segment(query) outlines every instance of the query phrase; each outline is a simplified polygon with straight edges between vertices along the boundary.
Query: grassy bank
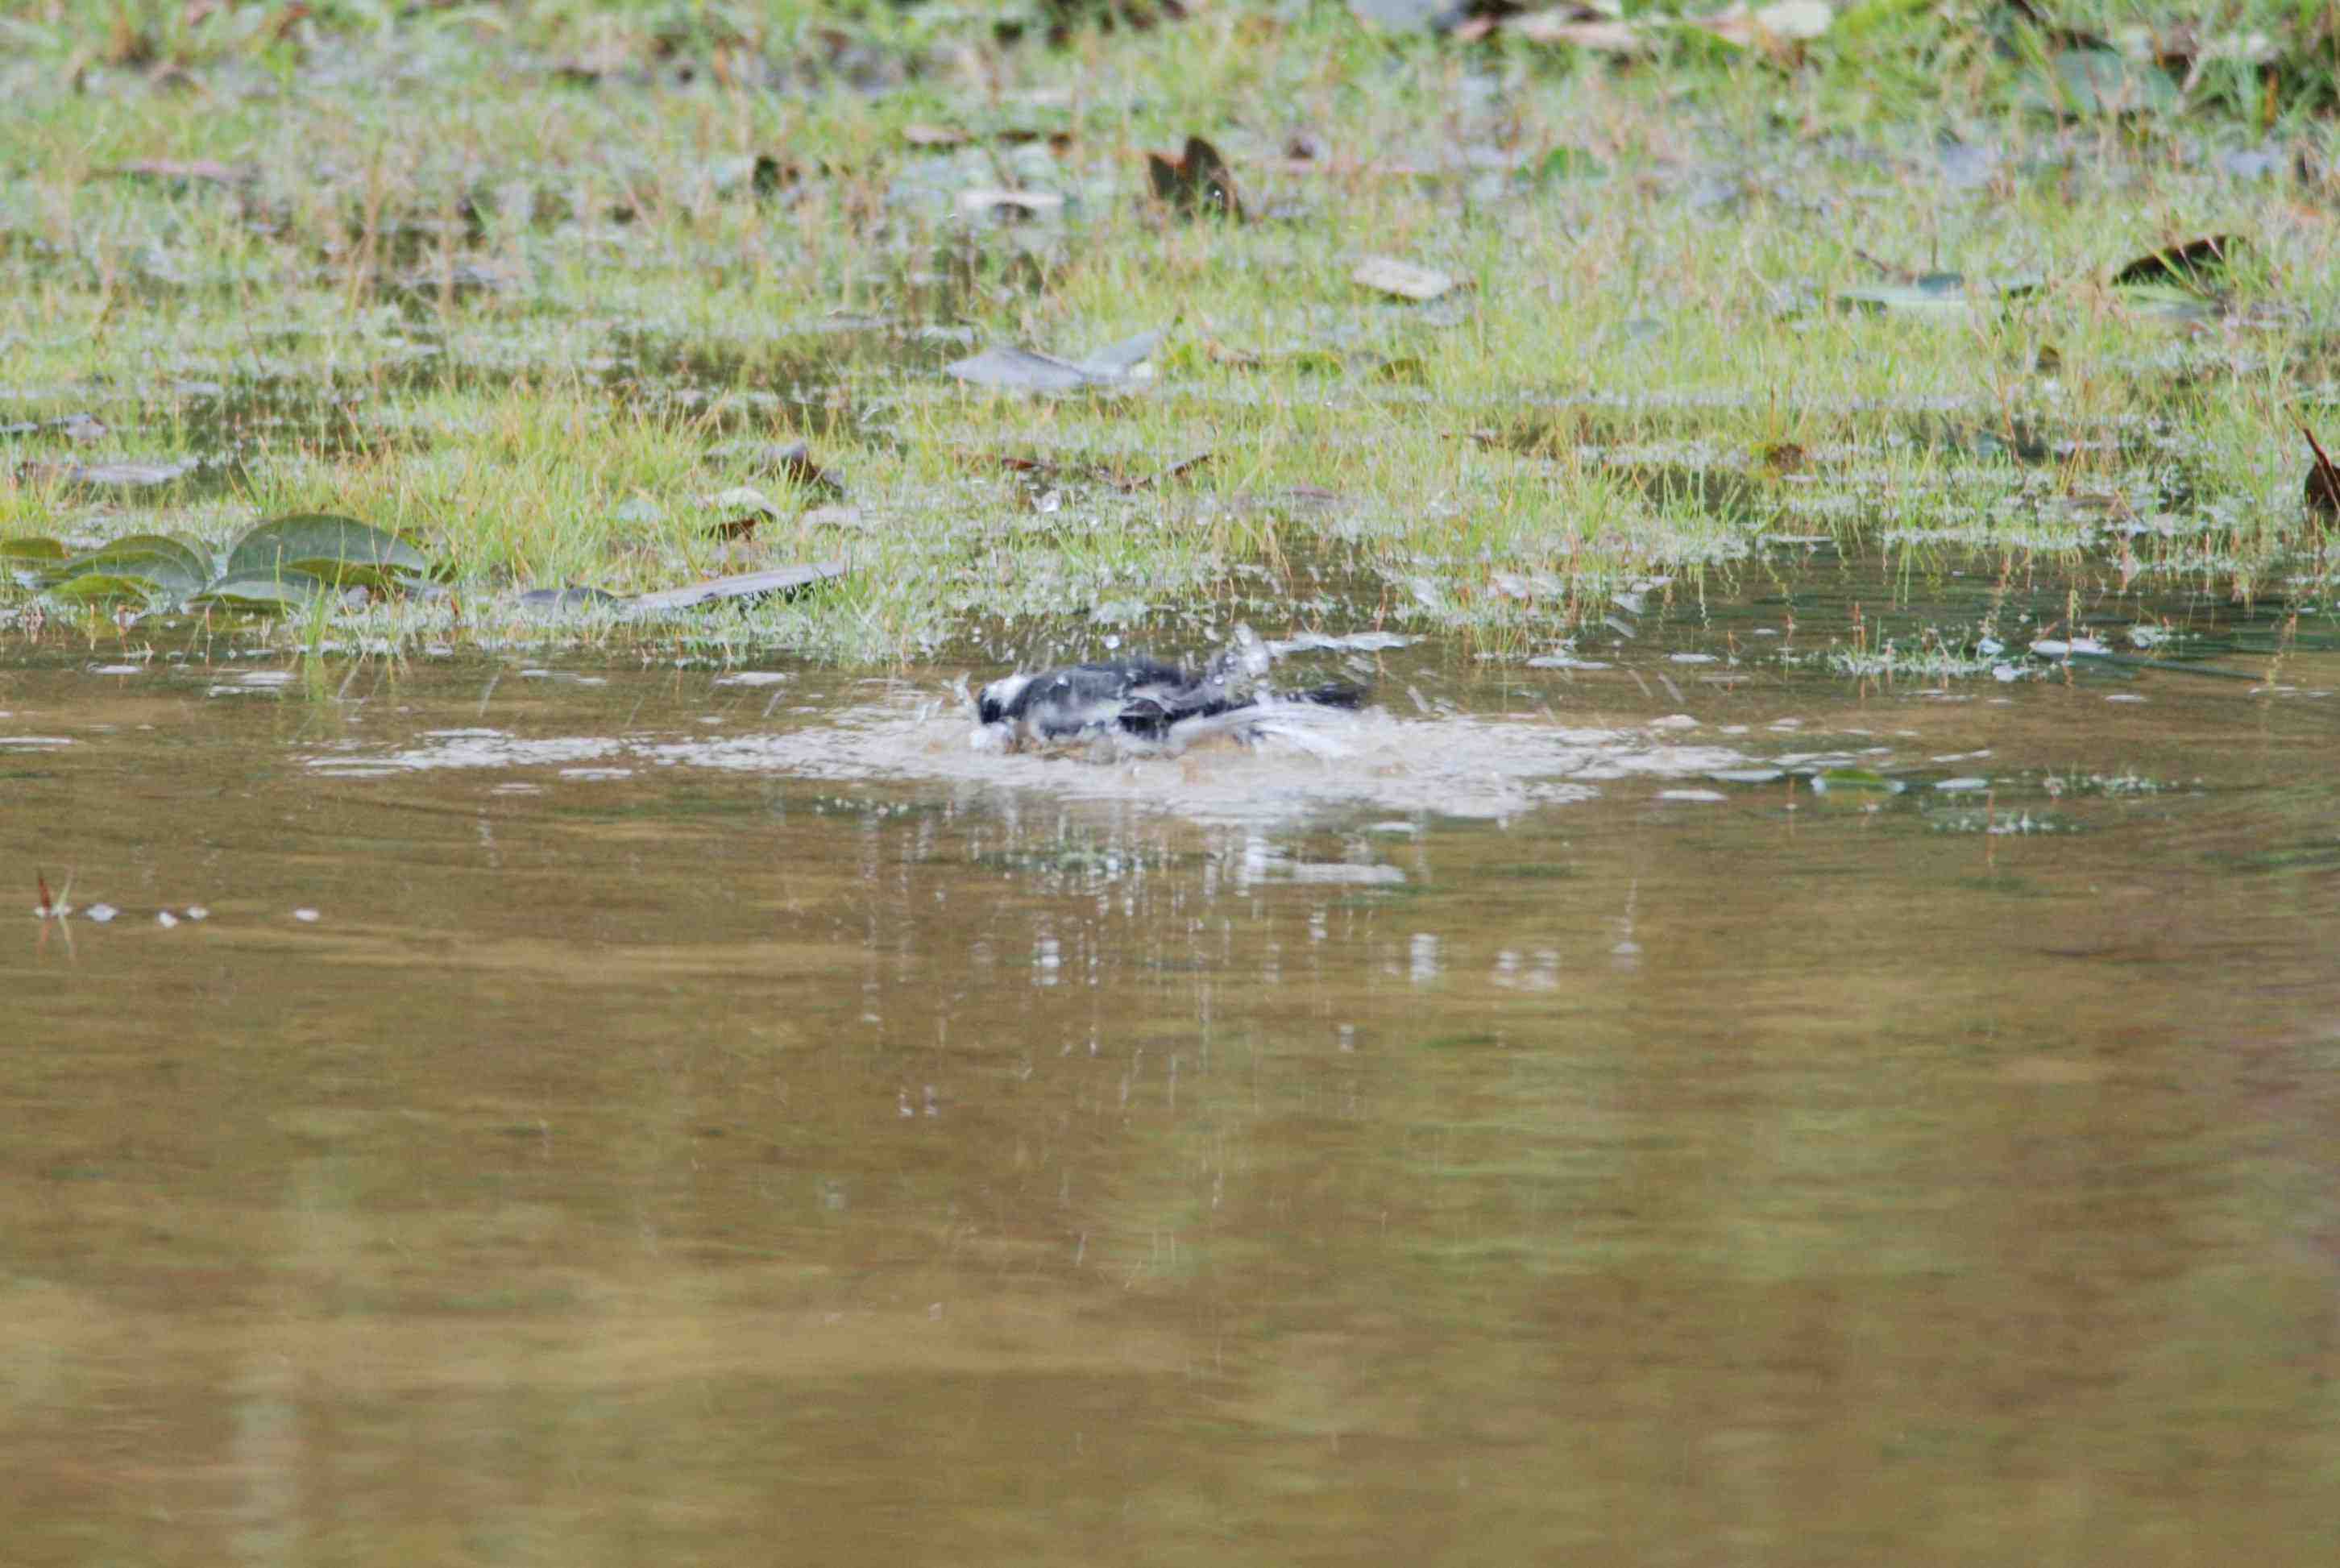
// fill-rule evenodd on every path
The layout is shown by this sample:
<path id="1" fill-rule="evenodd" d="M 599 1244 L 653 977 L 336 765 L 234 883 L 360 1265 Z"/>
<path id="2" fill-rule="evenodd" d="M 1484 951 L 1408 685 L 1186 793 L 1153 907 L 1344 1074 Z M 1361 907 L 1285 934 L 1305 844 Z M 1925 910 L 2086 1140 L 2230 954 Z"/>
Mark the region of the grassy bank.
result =
<path id="1" fill-rule="evenodd" d="M 169 5 L 11 10 L 13 130 L 0 158 L 0 537 L 82 544 L 155 531 L 214 541 L 282 511 L 344 512 L 413 539 L 464 591 L 334 610 L 332 637 L 402 646 L 570 636 L 865 660 L 1201 636 L 1232 610 L 1273 626 L 1392 624 L 1513 659 L 1554 648 L 1621 589 L 1663 578 L 1674 595 L 1730 590 L 1787 540 L 2106 583 L 2317 595 L 2327 570 L 2296 425 L 2330 417 L 2336 251 L 2327 39 L 2289 10 L 2245 20 L 2266 48 L 2165 57 L 2107 14 L 2049 33 L 1983 7 L 1859 6 L 1806 43 L 1651 27 L 1640 54 L 1363 26 L 1341 6 L 1210 6 L 1145 29 L 1034 9 L 1009 38 L 988 10 L 560 6 Z M 851 569 L 831 590 L 673 622 L 545 627 L 521 608 L 524 590 L 586 582 L 620 592 L 832 556 Z M 1077 360 L 1149 331 L 1164 335 L 1136 375 L 1055 393 L 971 384 L 947 367 L 998 344 Z M 1199 134 L 1226 158 L 1242 216 L 1148 167 Z M 0 608 L 44 635 L 146 606 L 62 609 L 22 573 Z M 1373 256 L 1438 272 L 1453 287 L 1416 301 L 1354 281 Z M 2205 234 L 2238 239 L 2194 267 L 2123 267 Z M 819 479 L 772 451 L 801 440 Z"/>

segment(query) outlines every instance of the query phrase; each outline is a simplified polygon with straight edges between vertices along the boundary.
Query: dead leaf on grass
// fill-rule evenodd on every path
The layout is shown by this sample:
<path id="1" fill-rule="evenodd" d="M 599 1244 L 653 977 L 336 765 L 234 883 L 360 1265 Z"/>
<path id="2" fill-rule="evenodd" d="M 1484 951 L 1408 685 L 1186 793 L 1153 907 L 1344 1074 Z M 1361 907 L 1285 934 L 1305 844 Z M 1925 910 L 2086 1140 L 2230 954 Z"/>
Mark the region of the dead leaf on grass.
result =
<path id="1" fill-rule="evenodd" d="M 1205 452 L 1188 457 L 1152 475 L 1116 481 L 1116 488 L 1125 492 L 1135 492 L 1175 481 L 1214 461 L 1215 453 Z"/>
<path id="2" fill-rule="evenodd" d="M 709 454 L 712 460 L 744 461 L 756 472 L 785 478 L 797 485 L 842 495 L 845 490 L 840 481 L 809 459 L 808 444 L 802 441 L 785 442 L 730 442 L 716 447 Z"/>
<path id="3" fill-rule="evenodd" d="M 701 581 L 683 587 L 637 595 L 627 603 L 630 610 L 652 613 L 691 608 L 719 600 L 751 600 L 775 595 L 791 595 L 819 583 L 842 576 L 847 570 L 845 561 L 836 560 Z"/>
<path id="4" fill-rule="evenodd" d="M 1158 331 L 1140 333 L 1110 346 L 1077 363 L 1033 351 L 1009 346 L 994 346 L 945 366 L 945 372 L 964 382 L 1003 390 L 1047 392 L 1071 392 L 1085 387 L 1113 387 L 1138 379 L 1139 372 L 1159 349 L 1165 335 Z"/>
<path id="5" fill-rule="evenodd" d="M 1377 256 L 1365 259 L 1351 274 L 1352 282 L 1363 287 L 1419 302 L 1433 301 L 1454 290 L 1458 281 L 1447 274 L 1393 258 Z"/>
<path id="6" fill-rule="evenodd" d="M 175 482 L 202 467 L 199 460 L 186 459 L 170 462 L 114 461 L 90 464 L 34 461 L 18 464 L 18 479 L 27 482 L 55 481 L 97 489 L 136 490 L 154 488 Z"/>
<path id="7" fill-rule="evenodd" d="M 1037 217 L 1060 211 L 1065 203 L 1065 196 L 1054 192 L 977 188 L 959 192 L 956 204 L 962 214 L 971 216 L 1006 213 L 1025 218 Z"/>
<path id="8" fill-rule="evenodd" d="M 1155 152 L 1147 154 L 1149 177 L 1155 196 L 1182 214 L 1221 216 L 1240 223 L 1244 215 L 1229 166 L 1213 144 L 1199 135 L 1190 135 L 1179 158 Z"/>
<path id="9" fill-rule="evenodd" d="M 776 518 L 780 515 L 778 507 L 759 491 L 752 487 L 738 486 L 719 492 L 701 497 L 701 503 L 710 509 L 735 512 L 745 511 Z"/>
<path id="10" fill-rule="evenodd" d="M 170 180 L 229 184 L 244 183 L 255 178 L 255 171 L 248 167 L 232 165 L 210 159 L 193 160 L 144 159 L 110 166 L 104 172 L 121 178 Z"/>
<path id="11" fill-rule="evenodd" d="M 2310 515 L 2327 520 L 2340 519 L 2340 467 L 2335 467 L 2311 430 L 2303 423 L 2299 428 L 2311 447 L 2313 457 L 2312 466 L 2304 481 L 2304 500 Z"/>
<path id="12" fill-rule="evenodd" d="M 2114 286 L 2172 283 L 2195 286 L 2225 271 L 2234 253 L 2246 243 L 2239 236 L 2210 234 L 2176 242 L 2127 262 L 2113 271 L 2110 281 Z"/>
<path id="13" fill-rule="evenodd" d="M 1635 54 L 1652 47 L 1651 35 L 1632 24 L 1621 19 L 1614 5 L 1564 5 L 1507 18 L 1502 23 L 1503 30 L 1528 42 L 1547 45 L 1566 45 L 1598 53 L 1619 55 Z"/>
<path id="14" fill-rule="evenodd" d="M 1076 363 L 1039 352 L 1009 346 L 993 346 L 944 367 L 954 379 L 974 385 L 1003 390 L 1046 392 L 1068 392 L 1097 383 L 1098 380 Z"/>
<path id="15" fill-rule="evenodd" d="M 1687 24 L 1737 47 L 1745 48 L 1808 42 L 1826 35 L 1834 21 L 1833 10 L 1826 0 L 1781 0 L 1778 3 L 1752 9 L 1741 0 L 1723 11 L 1690 20 Z"/>

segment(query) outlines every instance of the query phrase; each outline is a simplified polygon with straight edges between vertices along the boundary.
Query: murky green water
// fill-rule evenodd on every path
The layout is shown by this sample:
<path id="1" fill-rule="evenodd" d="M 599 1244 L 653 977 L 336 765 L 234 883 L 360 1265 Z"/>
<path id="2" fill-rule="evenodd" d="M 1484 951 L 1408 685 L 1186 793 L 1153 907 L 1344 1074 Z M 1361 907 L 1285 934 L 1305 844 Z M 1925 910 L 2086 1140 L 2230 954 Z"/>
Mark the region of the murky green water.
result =
<path id="1" fill-rule="evenodd" d="M 1490 679 L 1416 647 L 1385 657 L 1383 703 L 1327 754 L 1208 753 L 1119 768 L 972 752 L 932 670 L 897 681 L 456 662 L 257 670 L 52 648 L 0 673 L 6 1140 L 0 1526 L 15 1563 L 2186 1563 L 2241 1539 L 2260 1561 L 2323 1561 L 2340 1519 L 2340 1212 L 2334 1136 L 2340 1110 L 2340 817 L 2329 780 L 2340 659 L 2306 652 L 2256 683 L 2154 671 L 1926 690 L 1645 660 Z M 1796 771 L 1855 767 L 1909 786 L 1815 791 Z M 40 873 L 74 913 L 34 919 Z"/>

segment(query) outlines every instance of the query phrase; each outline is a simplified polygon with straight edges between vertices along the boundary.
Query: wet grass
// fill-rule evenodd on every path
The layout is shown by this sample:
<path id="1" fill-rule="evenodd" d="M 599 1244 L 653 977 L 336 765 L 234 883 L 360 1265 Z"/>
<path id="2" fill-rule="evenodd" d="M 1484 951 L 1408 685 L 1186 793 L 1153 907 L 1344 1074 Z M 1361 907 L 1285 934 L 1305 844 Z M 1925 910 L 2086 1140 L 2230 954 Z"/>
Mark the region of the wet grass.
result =
<path id="1" fill-rule="evenodd" d="M 1763 590 L 1813 541 L 1895 582 L 1964 571 L 2079 603 L 2103 591 L 2315 605 L 2331 570 L 2321 523 L 2302 507 L 2300 422 L 2330 417 L 2335 292 L 2327 104 L 2299 54 L 2275 94 L 2245 94 L 2211 65 L 2171 112 L 2061 118 L 2024 110 L 2033 41 L 1886 8 L 1794 59 L 1685 40 L 1631 70 L 1501 38 L 1475 46 L 1363 30 L 1332 5 L 1296 17 L 1239 5 L 1156 29 L 1074 27 L 1056 47 L 949 9 L 480 7 L 409 14 L 330 6 L 278 28 L 257 8 L 125 4 L 7 25 L 23 48 L 0 78 L 17 110 L 0 191 L 0 539 L 179 531 L 215 541 L 282 511 L 342 511 L 410 535 L 444 565 L 458 591 L 277 627 L 280 640 L 402 648 L 554 640 L 727 659 L 773 648 L 855 662 L 1195 643 L 1240 613 L 1277 629 L 1381 626 L 1451 635 L 1466 653 L 1522 660 L 1595 632 L 1621 593 L 1696 603 Z M 678 623 L 532 620 L 521 592 L 584 583 L 624 593 L 784 562 L 838 557 L 851 571 L 833 590 Z M 944 367 L 990 343 L 1081 357 L 1148 330 L 1166 334 L 1141 380 L 1060 396 L 968 388 Z M 1930 630 L 1843 632 L 1833 667 L 1855 675 L 1958 680 L 1994 669 L 1988 611 Z M 1152 194 L 1143 154 L 1197 132 L 1226 153 L 1248 221 L 1180 214 Z M 1842 296 L 1940 270 L 2040 284 L 1954 309 L 1879 310 Z M 2202 233 L 2245 239 L 2211 276 L 2117 287 L 2119 263 Z M 1383 297 L 1350 281 L 1369 254 L 1443 270 L 1460 286 L 1427 303 Z M 775 470 L 763 448 L 801 439 L 843 492 Z M 73 620 L 19 583 L 0 602 L 19 630 Z M 206 462 L 164 483 L 107 476 L 193 456 Z M 1030 216 L 967 199 L 1001 187 L 1034 196 Z M 771 506 L 741 529 L 743 485 Z"/>

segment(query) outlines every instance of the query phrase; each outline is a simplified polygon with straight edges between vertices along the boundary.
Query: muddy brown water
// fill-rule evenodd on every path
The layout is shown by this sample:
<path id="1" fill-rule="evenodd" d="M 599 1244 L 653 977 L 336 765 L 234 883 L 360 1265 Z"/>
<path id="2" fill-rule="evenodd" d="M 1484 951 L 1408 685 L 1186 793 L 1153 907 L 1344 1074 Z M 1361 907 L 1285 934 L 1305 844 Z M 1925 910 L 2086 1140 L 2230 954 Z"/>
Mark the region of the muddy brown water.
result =
<path id="1" fill-rule="evenodd" d="M 2340 656 L 2310 651 L 2251 683 L 2170 673 L 1886 688 L 1775 670 L 1701 684 L 1691 667 L 1479 673 L 1418 649 L 1392 658 L 1382 710 L 1298 746 L 1111 765 L 974 751 L 933 670 L 868 681 L 808 670 L 559 669 L 510 661 L 125 663 L 106 650 L 22 656 L 0 674 L 5 1141 L 0 1531 L 13 1563 L 2181 1563 L 2244 1535 L 2262 1560 L 2325 1561 L 2340 1515 L 2339 819 L 2331 782 Z M 1816 791 L 1795 769 L 1859 767 L 1908 787 Z M 34 918 L 40 875 L 74 912 Z"/>

